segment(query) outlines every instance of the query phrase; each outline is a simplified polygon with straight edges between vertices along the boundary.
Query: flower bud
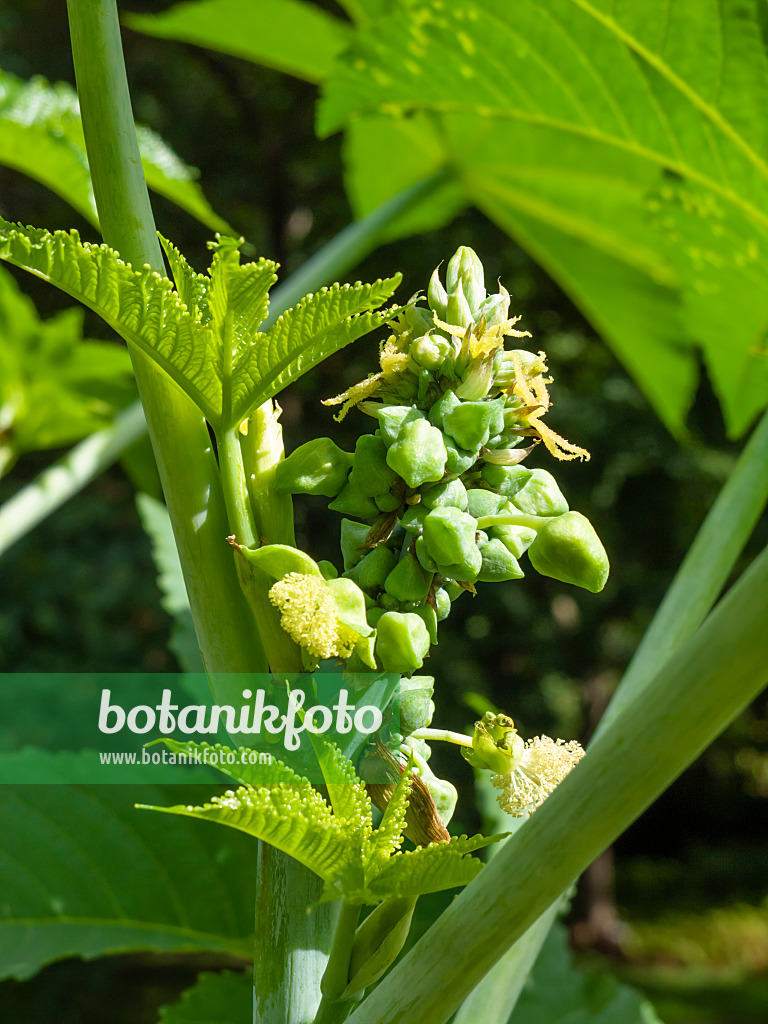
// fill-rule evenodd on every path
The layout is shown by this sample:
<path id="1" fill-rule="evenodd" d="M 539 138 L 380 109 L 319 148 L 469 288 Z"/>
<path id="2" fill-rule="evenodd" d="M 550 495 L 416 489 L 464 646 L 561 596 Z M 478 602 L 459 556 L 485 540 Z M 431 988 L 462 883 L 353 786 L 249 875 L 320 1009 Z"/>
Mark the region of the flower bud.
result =
<path id="1" fill-rule="evenodd" d="M 450 481 L 438 483 L 421 489 L 421 504 L 428 509 L 439 507 L 456 507 L 463 511 L 467 510 L 467 490 L 458 478 Z"/>
<path id="2" fill-rule="evenodd" d="M 581 587 L 595 593 L 603 590 L 609 574 L 609 563 L 605 550 L 589 520 L 578 512 L 568 512 L 544 524 L 538 533 L 528 552 L 531 563 L 540 574 Z"/>
<path id="3" fill-rule="evenodd" d="M 385 671 L 398 672 L 402 674 L 411 673 L 421 667 L 430 647 L 430 639 L 426 626 L 420 617 L 412 613 L 387 612 L 379 619 L 376 637 L 375 652 Z"/>
<path id="4" fill-rule="evenodd" d="M 373 498 L 388 492 L 397 477 L 395 473 L 386 463 L 387 447 L 382 438 L 369 434 L 363 434 L 358 438 L 355 449 L 354 461 L 349 481 L 363 495 Z"/>
<path id="5" fill-rule="evenodd" d="M 510 499 L 521 490 L 532 474 L 532 470 L 522 467 L 509 467 L 486 462 L 481 471 L 481 477 L 494 491 L 503 496 Z"/>
<path id="6" fill-rule="evenodd" d="M 411 487 L 415 488 L 426 482 L 435 482 L 440 481 L 444 473 L 447 455 L 441 432 L 423 419 L 417 419 L 405 423 L 398 434 L 398 438 L 389 449 L 386 460 L 388 465 Z"/>
<path id="7" fill-rule="evenodd" d="M 482 559 L 482 566 L 477 578 L 478 582 L 499 582 L 523 578 L 524 574 L 514 556 L 499 539 L 491 539 L 479 548 Z"/>
<path id="8" fill-rule="evenodd" d="M 343 558 L 344 569 L 349 570 L 358 563 L 366 554 L 368 550 L 364 546 L 369 530 L 368 526 L 343 518 L 341 525 L 341 534 L 340 545 Z"/>
<path id="9" fill-rule="evenodd" d="M 417 337 L 427 333 L 434 325 L 433 317 L 428 310 L 423 307 L 417 306 L 414 301 L 410 301 L 406 306 L 403 312 L 402 317 L 404 324 L 413 337 Z"/>
<path id="10" fill-rule="evenodd" d="M 447 293 L 440 280 L 439 271 L 439 267 L 434 270 L 429 283 L 427 296 L 430 308 L 436 313 L 441 320 L 445 321 L 447 309 Z"/>
<path id="11" fill-rule="evenodd" d="M 346 481 L 353 457 L 339 448 L 331 439 L 322 437 L 313 439 L 292 452 L 288 457 L 277 465 L 275 472 L 275 491 L 293 494 L 301 493 L 334 497 L 340 492 Z"/>
<path id="12" fill-rule="evenodd" d="M 517 526 L 494 526 L 489 529 L 489 538 L 499 540 L 515 558 L 519 559 L 531 545 L 537 536 L 537 532 L 529 527 Z"/>
<path id="13" fill-rule="evenodd" d="M 407 532 L 420 537 L 423 530 L 423 523 L 429 513 L 430 509 L 420 504 L 409 506 L 404 513 L 400 520 L 400 524 Z"/>
<path id="14" fill-rule="evenodd" d="M 405 738 L 416 730 L 428 727 L 431 723 L 435 708 L 432 698 L 434 691 L 434 678 L 427 676 L 414 676 L 409 679 L 401 679 L 395 696 L 392 701 L 391 706 L 394 721 L 399 723 L 399 731 Z"/>
<path id="15" fill-rule="evenodd" d="M 431 645 L 436 645 L 438 641 L 437 631 L 438 627 L 438 622 L 435 609 L 430 605 L 423 603 L 412 608 L 408 605 L 404 606 L 406 611 L 411 611 L 422 619 L 427 629 L 430 639 Z"/>
<path id="16" fill-rule="evenodd" d="M 410 930 L 416 897 L 402 897 L 386 900 L 378 904 L 357 929 L 350 958 L 348 986 L 341 996 L 341 1001 L 348 1001 L 357 993 L 361 993 L 376 982 L 393 963 L 404 946 Z"/>
<path id="17" fill-rule="evenodd" d="M 384 406 L 377 411 L 382 437 L 387 447 L 391 446 L 396 440 L 404 424 L 417 419 L 424 419 L 424 413 L 412 406 Z"/>
<path id="18" fill-rule="evenodd" d="M 426 600 L 432 581 L 432 575 L 426 572 L 419 563 L 416 558 L 411 555 L 406 555 L 395 565 L 386 578 L 384 585 L 386 592 L 400 601 L 411 601 L 420 603 Z"/>
<path id="19" fill-rule="evenodd" d="M 427 334 L 416 339 L 411 345 L 410 356 L 418 366 L 430 371 L 438 369 L 453 352 L 453 347 L 450 341 L 437 335 L 431 334 Z"/>
<path id="20" fill-rule="evenodd" d="M 451 436 L 458 446 L 466 450 L 476 451 L 487 442 L 490 436 L 501 431 L 503 424 L 502 420 L 504 398 L 491 401 L 471 401 L 463 402 L 443 414 L 443 428 Z"/>
<path id="21" fill-rule="evenodd" d="M 493 379 L 493 360 L 491 356 L 486 355 L 477 357 L 471 361 L 462 376 L 461 382 L 456 388 L 457 397 L 466 401 L 474 401 L 484 398 L 490 389 Z"/>
<path id="22" fill-rule="evenodd" d="M 462 753 L 466 760 L 475 767 L 487 769 L 499 775 L 507 775 L 521 759 L 525 743 L 518 735 L 512 723 L 506 728 L 493 728 L 489 730 L 484 721 L 475 723 L 471 752 L 462 747 Z M 506 720 L 511 723 L 511 719 Z"/>
<path id="23" fill-rule="evenodd" d="M 477 320 L 484 316 L 486 320 L 486 324 L 488 328 L 496 326 L 505 322 L 509 316 L 510 295 L 506 288 L 500 285 L 500 292 L 495 294 L 490 294 L 480 305 L 477 310 L 476 315 Z"/>
<path id="24" fill-rule="evenodd" d="M 401 506 L 402 502 L 401 498 L 390 491 L 384 494 L 375 496 L 374 500 L 380 512 L 385 513 L 393 512 Z"/>
<path id="25" fill-rule="evenodd" d="M 485 516 L 496 514 L 505 499 L 492 491 L 481 488 L 470 488 L 467 492 L 467 512 L 477 520 Z"/>
<path id="26" fill-rule="evenodd" d="M 474 320 L 470 306 L 464 294 L 461 282 L 459 281 L 456 286 L 455 290 L 449 291 L 448 296 L 446 310 L 446 322 L 453 326 L 463 327 L 465 328 L 473 324 Z"/>
<path id="27" fill-rule="evenodd" d="M 434 593 L 436 616 L 438 623 L 447 618 L 450 613 L 451 607 L 451 601 L 447 591 L 443 588 L 437 588 Z"/>
<path id="28" fill-rule="evenodd" d="M 345 572 L 345 576 L 355 581 L 364 591 L 368 591 L 383 587 L 385 581 L 395 564 L 396 555 L 385 544 L 380 543 L 367 554 L 351 569 Z"/>
<path id="29" fill-rule="evenodd" d="M 464 450 L 456 445 L 450 436 L 444 435 L 444 443 L 446 451 L 446 460 L 445 471 L 450 474 L 459 475 L 468 471 L 475 463 L 478 457 L 478 453 Z"/>
<path id="30" fill-rule="evenodd" d="M 474 251 L 466 246 L 460 246 L 447 265 L 446 274 L 446 289 L 449 296 L 461 287 L 472 314 L 473 320 L 480 320 L 479 308 L 486 299 L 486 291 L 484 281 L 484 269 L 480 260 Z M 461 326 L 468 326 L 457 321 L 451 321 L 449 317 L 449 322 Z"/>
<path id="31" fill-rule="evenodd" d="M 329 503 L 329 508 L 340 513 L 363 519 L 368 519 L 378 515 L 378 509 L 373 499 L 362 492 L 357 484 L 349 481 L 334 500 Z"/>
<path id="32" fill-rule="evenodd" d="M 423 538 L 427 552 L 442 574 L 455 580 L 474 581 L 482 565 L 482 558 L 475 542 L 475 535 L 477 528 L 477 519 L 455 508 L 447 507 L 435 509 L 429 513 L 424 522 Z"/>
<path id="33" fill-rule="evenodd" d="M 541 469 L 533 469 L 527 478 L 524 486 L 511 497 L 512 503 L 524 513 L 544 517 L 559 516 L 568 511 L 568 504 L 555 479 L 548 471 Z"/>

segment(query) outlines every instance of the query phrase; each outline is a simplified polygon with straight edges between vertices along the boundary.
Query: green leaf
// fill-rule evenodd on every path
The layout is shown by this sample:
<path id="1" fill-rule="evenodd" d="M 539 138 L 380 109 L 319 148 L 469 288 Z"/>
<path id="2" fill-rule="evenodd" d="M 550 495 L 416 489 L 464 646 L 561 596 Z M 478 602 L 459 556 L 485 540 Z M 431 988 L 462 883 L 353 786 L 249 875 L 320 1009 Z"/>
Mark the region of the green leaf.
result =
<path id="1" fill-rule="evenodd" d="M 135 800 L 161 800 L 171 792 L 188 798 L 196 791 L 190 787 L 161 789 L 149 786 L 43 784 L 0 787 L 0 812 L 4 833 L 4 851 L 0 856 L 0 890 L 3 894 L 0 918 L 0 977 L 28 978 L 48 962 L 72 956 L 91 958 L 108 954 L 147 950 L 170 952 L 214 951 L 247 959 L 251 950 L 252 849 L 248 841 L 234 833 L 200 830 L 181 820 L 170 821 L 136 811 Z M 0 756 L 4 770 L 23 761 L 25 778 L 34 770 L 42 783 L 74 783 L 93 774 L 92 762 L 83 755 L 30 750 Z"/>
<path id="2" fill-rule="evenodd" d="M 117 410 L 128 404 L 135 395 L 130 359 L 127 352 L 119 345 L 82 339 L 83 314 L 81 309 L 69 309 L 45 321 L 39 320 L 33 302 L 22 293 L 10 274 L 0 269 L 0 463 L 0 476 L 22 452 L 68 445 L 109 424 Z"/>
<path id="3" fill-rule="evenodd" d="M 98 220 L 86 153 L 76 93 L 67 82 L 51 84 L 39 76 L 26 81 L 0 70 L 0 164 L 10 167 L 40 182 L 60 196 L 96 227 Z M 198 172 L 181 161 L 156 133 L 145 127 L 138 127 L 137 131 L 145 176 L 149 187 L 189 213 L 211 229 L 231 233 L 231 227 L 213 211 L 196 181 Z"/>
<path id="4" fill-rule="evenodd" d="M 768 399 L 768 364 L 764 354 L 768 317 L 768 142 L 764 114 L 768 93 L 768 67 L 755 3 L 738 0 L 650 0 L 642 5 L 599 0 L 519 0 L 513 15 L 506 0 L 471 0 L 456 6 L 432 0 L 419 7 L 419 18 L 398 10 L 359 32 L 349 59 L 338 63 L 321 108 L 319 126 L 326 134 L 357 119 L 411 116 L 430 119 L 468 197 L 530 250 L 558 279 L 616 348 L 669 425 L 680 430 L 693 390 L 695 371 L 691 341 L 701 348 L 731 434 L 741 433 Z"/>
<path id="5" fill-rule="evenodd" d="M 402 279 L 400 273 L 390 278 L 376 281 L 372 284 L 334 285 L 307 296 L 296 306 L 282 314 L 265 335 L 238 356 L 233 372 L 233 414 L 229 425 L 239 422 L 253 408 L 279 393 L 284 388 L 330 355 L 366 334 L 385 324 L 395 310 L 372 312 L 391 296 Z"/>
<path id="6" fill-rule="evenodd" d="M 226 971 L 219 973 L 204 973 L 199 975 L 195 984 L 183 993 L 179 1001 L 160 1008 L 160 1024 L 251 1024 L 252 1018 L 253 990 L 252 980 L 249 972 L 238 973 Z"/>
<path id="7" fill-rule="evenodd" d="M 143 528 L 150 538 L 153 558 L 157 569 L 157 581 L 161 594 L 161 605 L 173 619 L 173 627 L 168 646 L 185 672 L 194 673 L 204 673 L 204 667 L 193 621 L 179 556 L 176 546 L 169 514 L 164 504 L 146 494 L 139 493 L 135 498 Z"/>
<path id="8" fill-rule="evenodd" d="M 650 1003 L 633 990 L 608 974 L 597 974 L 572 968 L 565 928 L 557 922 L 552 928 L 523 989 L 508 1024 L 660 1024 L 659 1019 Z"/>
<path id="9" fill-rule="evenodd" d="M 338 818 L 370 827 L 372 812 L 371 801 L 361 781 L 357 776 L 352 763 L 335 744 L 310 733 L 310 738 L 328 789 L 329 797 L 334 814 Z"/>
<path id="10" fill-rule="evenodd" d="M 203 2 L 182 3 L 158 15 L 125 14 L 123 21 L 129 27 L 144 34 L 196 44 L 283 71 L 311 82 L 323 81 L 329 73 L 336 57 L 346 47 L 350 34 L 349 25 L 312 4 L 291 0 L 203 0 Z"/>

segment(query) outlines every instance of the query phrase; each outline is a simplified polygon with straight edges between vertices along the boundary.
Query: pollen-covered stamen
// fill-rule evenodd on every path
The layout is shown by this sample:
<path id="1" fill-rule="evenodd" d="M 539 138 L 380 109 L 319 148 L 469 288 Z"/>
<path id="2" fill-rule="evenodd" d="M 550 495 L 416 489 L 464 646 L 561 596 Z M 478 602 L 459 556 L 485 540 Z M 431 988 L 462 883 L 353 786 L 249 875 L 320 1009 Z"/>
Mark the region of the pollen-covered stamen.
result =
<path id="1" fill-rule="evenodd" d="M 281 611 L 281 627 L 296 643 L 303 647 L 313 656 L 323 660 L 333 657 L 348 656 L 354 644 L 351 636 L 343 635 L 337 616 L 337 606 L 325 580 L 321 577 L 295 573 L 290 573 L 273 585 L 269 592 L 269 601 Z"/>
<path id="2" fill-rule="evenodd" d="M 343 403 L 342 408 L 334 418 L 337 422 L 341 422 L 346 416 L 350 409 L 374 395 L 381 388 L 384 378 L 384 373 L 378 373 L 352 386 L 337 396 L 322 401 L 322 405 L 329 406 L 339 405 Z"/>
<path id="3" fill-rule="evenodd" d="M 519 398 L 530 411 L 525 414 L 525 420 L 530 428 L 536 431 L 550 453 L 561 462 L 577 459 L 589 460 L 591 456 L 587 450 L 568 441 L 542 422 L 542 418 L 552 405 L 546 384 L 551 382 L 553 378 L 544 378 L 543 373 L 530 378 L 526 377 L 518 353 L 511 353 L 515 372 L 515 379 L 511 389 L 514 395 Z M 539 357 L 543 360 L 546 356 L 541 352 Z"/>
<path id="4" fill-rule="evenodd" d="M 492 786 L 502 791 L 498 798 L 501 809 L 516 817 L 535 811 L 553 791 L 584 755 L 584 750 L 577 741 L 554 740 L 547 736 L 540 736 L 526 742 L 522 756 L 517 764 L 509 773 L 491 775 Z"/>

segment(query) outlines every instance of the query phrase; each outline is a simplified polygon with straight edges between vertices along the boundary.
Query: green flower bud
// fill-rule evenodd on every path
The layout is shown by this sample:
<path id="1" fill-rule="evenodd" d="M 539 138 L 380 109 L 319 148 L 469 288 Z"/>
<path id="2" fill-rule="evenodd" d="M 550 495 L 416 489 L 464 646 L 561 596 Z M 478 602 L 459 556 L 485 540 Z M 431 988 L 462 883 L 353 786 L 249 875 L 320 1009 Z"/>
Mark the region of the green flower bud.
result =
<path id="1" fill-rule="evenodd" d="M 402 502 L 401 498 L 390 491 L 385 494 L 376 496 L 374 500 L 380 512 L 385 513 L 393 512 L 401 506 Z"/>
<path id="2" fill-rule="evenodd" d="M 471 361 L 462 375 L 461 383 L 456 387 L 456 396 L 465 401 L 475 401 L 484 398 L 490 389 L 493 379 L 493 359 L 488 355 L 477 357 Z"/>
<path id="3" fill-rule="evenodd" d="M 412 406 L 384 406 L 377 411 L 382 437 L 387 447 L 391 446 L 397 439 L 401 429 L 406 422 L 425 418 L 424 413 Z"/>
<path id="4" fill-rule="evenodd" d="M 492 491 L 479 488 L 470 488 L 467 492 L 467 512 L 476 519 L 497 513 L 502 503 L 505 499 Z"/>
<path id="5" fill-rule="evenodd" d="M 506 775 L 520 762 L 524 748 L 524 743 L 515 730 L 512 720 L 503 716 L 490 716 L 504 719 L 509 723 L 508 727 L 488 728 L 485 721 L 475 723 L 471 752 L 462 747 L 462 754 L 469 763 L 478 768 L 488 769 L 497 775 Z"/>
<path id="6" fill-rule="evenodd" d="M 559 516 L 568 511 L 568 505 L 554 477 L 548 471 L 541 469 L 533 469 L 523 487 L 511 497 L 512 503 L 523 512 L 536 516 L 547 517 Z"/>
<path id="7" fill-rule="evenodd" d="M 447 309 L 447 293 L 440 280 L 438 267 L 433 271 L 428 288 L 427 297 L 430 308 L 437 314 L 439 318 L 445 322 Z"/>
<path id="8" fill-rule="evenodd" d="M 438 623 L 447 618 L 450 613 L 451 607 L 451 601 L 447 591 L 443 588 L 437 588 L 434 593 L 436 616 Z"/>
<path id="9" fill-rule="evenodd" d="M 444 589 L 451 602 L 455 602 L 460 597 L 467 592 L 458 582 L 450 581 L 444 585 Z"/>
<path id="10" fill-rule="evenodd" d="M 355 486 L 361 494 L 373 498 L 388 492 L 397 478 L 396 474 L 387 464 L 387 447 L 382 438 L 369 434 L 363 434 L 357 440 L 352 470 L 348 482 Z"/>
<path id="11" fill-rule="evenodd" d="M 421 489 L 421 505 L 429 509 L 449 506 L 458 508 L 464 512 L 467 508 L 467 492 L 462 482 L 458 478 L 447 482 L 442 482 Z"/>
<path id="12" fill-rule="evenodd" d="M 289 545 L 273 544 L 254 549 L 243 547 L 239 548 L 240 553 L 245 557 L 247 561 L 274 579 L 279 580 L 291 573 L 310 576 L 322 577 L 323 573 L 317 563 L 307 553 Z"/>
<path id="13" fill-rule="evenodd" d="M 409 487 L 415 488 L 426 482 L 438 482 L 444 474 L 447 455 L 441 432 L 423 419 L 416 419 L 405 423 L 398 434 L 398 438 L 390 448 L 387 454 L 387 464 L 405 480 Z"/>
<path id="14" fill-rule="evenodd" d="M 378 509 L 373 499 L 361 492 L 360 487 L 350 481 L 345 486 L 336 498 L 327 506 L 333 510 L 348 515 L 363 519 L 368 519 L 378 515 Z"/>
<path id="15" fill-rule="evenodd" d="M 423 537 L 428 554 L 434 561 L 442 574 L 455 580 L 474 581 L 482 565 L 482 558 L 475 542 L 475 535 L 477 528 L 477 521 L 474 517 L 455 508 L 448 507 L 433 509 L 425 519 Z"/>
<path id="16" fill-rule="evenodd" d="M 508 291 L 502 286 L 500 293 L 490 294 L 480 305 L 477 310 L 477 320 L 485 316 L 487 327 L 493 327 L 505 322 L 509 317 L 510 296 Z"/>
<path id="17" fill-rule="evenodd" d="M 401 897 L 383 901 L 368 915 L 356 931 L 349 966 L 349 982 L 340 999 L 347 1002 L 356 994 L 375 984 L 396 959 L 406 942 L 411 926 L 416 897 Z"/>
<path id="18" fill-rule="evenodd" d="M 509 499 L 513 498 L 523 487 L 532 475 L 532 471 L 524 467 L 514 466 L 507 466 L 485 463 L 481 472 L 482 479 L 497 493 Z"/>
<path id="19" fill-rule="evenodd" d="M 343 558 L 344 569 L 349 570 L 354 566 L 366 555 L 368 550 L 364 546 L 369 530 L 368 526 L 344 518 L 341 524 L 341 534 L 340 545 Z"/>
<path id="20" fill-rule="evenodd" d="M 386 611 L 400 611 L 400 603 L 398 599 L 384 592 L 378 598 L 379 605 Z"/>
<path id="21" fill-rule="evenodd" d="M 449 292 L 446 307 L 446 322 L 453 326 L 463 327 L 465 328 L 473 324 L 474 320 L 471 308 L 465 296 L 461 282 L 459 280 L 455 289 Z"/>
<path id="22" fill-rule="evenodd" d="M 413 302 L 408 302 L 402 315 L 402 319 L 407 330 L 415 337 L 428 333 L 434 326 L 433 318 L 429 311 L 423 307 L 419 307 Z"/>
<path id="23" fill-rule="evenodd" d="M 420 563 L 425 570 L 432 573 L 436 572 L 438 568 L 437 564 L 429 553 L 423 536 L 419 536 L 414 545 L 414 549 L 417 557 Z"/>
<path id="24" fill-rule="evenodd" d="M 385 581 L 395 564 L 396 556 L 386 545 L 380 543 L 367 554 L 351 569 L 343 574 L 347 577 L 352 579 L 364 590 L 371 590 L 383 587 Z"/>
<path id="25" fill-rule="evenodd" d="M 284 460 L 277 465 L 275 472 L 275 491 L 294 494 L 301 493 L 334 497 L 339 493 L 345 484 L 353 456 L 341 450 L 330 438 L 315 438 L 295 450 Z"/>
<path id="26" fill-rule="evenodd" d="M 443 394 L 432 406 L 429 412 L 428 417 L 430 423 L 444 431 L 444 425 L 443 418 L 445 414 L 459 407 L 461 403 L 452 390 L 447 390 Z"/>
<path id="27" fill-rule="evenodd" d="M 436 708 L 432 699 L 434 691 L 434 678 L 427 676 L 414 676 L 409 679 L 405 678 L 400 680 L 398 690 L 392 701 L 391 708 L 394 721 L 399 723 L 399 731 L 405 738 L 416 730 L 429 727 Z"/>
<path id="28" fill-rule="evenodd" d="M 369 626 L 376 630 L 380 618 L 386 613 L 386 609 L 379 606 L 375 606 L 366 610 L 366 618 Z"/>
<path id="29" fill-rule="evenodd" d="M 438 630 L 438 623 L 436 611 L 431 605 L 426 604 L 422 604 L 412 609 L 413 613 L 419 616 L 423 621 L 429 634 L 432 645 L 437 645 L 438 641 L 437 628 Z"/>
<path id="30" fill-rule="evenodd" d="M 609 574 L 609 563 L 605 550 L 589 520 L 578 512 L 568 512 L 544 524 L 539 531 L 528 552 L 532 565 L 540 574 L 581 587 L 595 593 L 603 590 Z"/>
<path id="31" fill-rule="evenodd" d="M 420 503 L 415 505 L 409 505 L 406 509 L 399 521 L 401 526 L 408 532 L 419 537 L 423 530 L 423 523 L 430 510 L 430 509 Z"/>
<path id="32" fill-rule="evenodd" d="M 453 347 L 450 341 L 437 335 L 427 334 L 413 341 L 409 354 L 416 364 L 424 369 L 431 371 L 438 369 L 453 352 Z"/>
<path id="33" fill-rule="evenodd" d="M 456 445 L 452 439 L 448 435 L 444 435 L 443 439 L 447 455 L 446 460 L 446 473 L 458 475 L 466 472 L 476 463 L 478 456 L 477 452 L 466 451 Z"/>
<path id="34" fill-rule="evenodd" d="M 478 582 L 499 582 L 523 578 L 524 574 L 515 557 L 504 545 L 499 539 L 491 539 L 480 548 L 482 563 L 481 569 L 477 578 Z"/>
<path id="35" fill-rule="evenodd" d="M 490 402 L 480 401 L 464 402 L 443 415 L 443 428 L 453 438 L 457 445 L 466 450 L 476 451 L 487 442 L 492 433 L 500 432 L 499 420 L 503 415 L 503 398 Z"/>
<path id="36" fill-rule="evenodd" d="M 430 641 L 428 630 L 420 617 L 412 613 L 387 612 L 379 620 L 377 629 L 375 651 L 385 671 L 398 672 L 404 674 L 418 670 L 429 651 Z"/>
<path id="37" fill-rule="evenodd" d="M 468 303 L 474 319 L 479 320 L 478 310 L 486 298 L 486 291 L 484 281 L 484 269 L 480 260 L 474 251 L 466 246 L 460 246 L 447 265 L 446 274 L 446 289 L 449 295 L 461 287 Z M 448 321 L 460 326 L 467 326 L 456 321 Z"/>
<path id="38" fill-rule="evenodd" d="M 537 536 L 537 532 L 529 527 L 517 526 L 495 526 L 488 529 L 489 539 L 498 539 L 514 557 L 519 559 L 531 545 Z"/>
<path id="39" fill-rule="evenodd" d="M 426 600 L 432 581 L 432 575 L 426 572 L 415 558 L 410 555 L 406 555 L 395 565 L 386 578 L 384 585 L 386 592 L 400 601 L 407 601 L 422 602 Z"/>
<path id="40" fill-rule="evenodd" d="M 317 566 L 320 570 L 324 578 L 327 580 L 338 578 L 339 573 L 335 566 L 329 560 L 321 560 L 317 562 Z"/>

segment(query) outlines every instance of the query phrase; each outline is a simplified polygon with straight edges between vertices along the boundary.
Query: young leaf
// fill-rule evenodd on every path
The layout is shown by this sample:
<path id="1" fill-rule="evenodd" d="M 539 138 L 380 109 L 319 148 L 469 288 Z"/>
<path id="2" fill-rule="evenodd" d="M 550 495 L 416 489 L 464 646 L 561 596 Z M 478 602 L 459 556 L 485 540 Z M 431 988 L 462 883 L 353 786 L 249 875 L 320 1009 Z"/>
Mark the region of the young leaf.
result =
<path id="1" fill-rule="evenodd" d="M 239 972 L 224 971 L 220 973 L 201 973 L 192 987 L 183 992 L 178 1002 L 160 1008 L 160 1024 L 252 1024 L 253 986 L 250 972 Z"/>
<path id="2" fill-rule="evenodd" d="M 9 273 L 0 270 L 0 462 L 0 475 L 7 471 L 16 457 L 23 452 L 67 445 L 108 424 L 118 409 L 126 405 L 135 394 L 129 354 L 118 345 L 82 339 L 82 310 L 69 309 L 45 321 L 39 320 L 33 302 L 22 293 Z"/>
<path id="3" fill-rule="evenodd" d="M 298 305 L 282 314 L 265 335 L 256 337 L 251 345 L 239 353 L 233 370 L 232 415 L 228 427 L 245 418 L 250 410 L 277 394 L 290 383 L 335 352 L 387 322 L 393 316 L 394 310 L 374 311 L 391 296 L 401 281 L 401 274 L 369 284 L 333 285 L 303 299 Z"/>
<path id="4" fill-rule="evenodd" d="M 352 762 L 346 758 L 335 744 L 310 734 L 312 745 L 326 783 L 334 815 L 351 822 L 355 821 L 362 823 L 364 828 L 370 829 L 372 813 L 371 801 L 362 783 L 356 774 Z"/>
<path id="5" fill-rule="evenodd" d="M 50 84 L 39 76 L 26 82 L 9 73 L 0 71 L 0 164 L 13 168 L 42 183 L 60 196 L 96 227 L 98 222 L 75 89 L 65 82 Z M 213 211 L 195 180 L 198 172 L 187 165 L 151 130 L 140 126 L 137 131 L 145 175 L 149 187 L 167 198 L 213 230 L 231 233 L 231 227 Z"/>
<path id="6" fill-rule="evenodd" d="M 0 977 L 28 978 L 49 962 L 75 956 L 90 958 L 109 954 L 150 950 L 169 952 L 215 951 L 246 959 L 251 954 L 252 846 L 244 836 L 221 830 L 201 830 L 187 822 L 136 813 L 135 800 L 161 801 L 171 794 L 191 796 L 194 788 L 75 784 L 93 776 L 92 760 L 85 755 L 31 750 L 0 755 L 4 771 L 23 761 L 25 779 L 33 769 L 41 785 L 0 785 L 0 816 L 3 822 L 5 849 L 14 853 L 0 857 L 0 886 L 3 908 L 0 918 Z"/>
<path id="7" fill-rule="evenodd" d="M 614 346 L 670 426 L 680 428 L 696 382 L 691 339 L 701 346 L 731 433 L 741 433 L 768 398 L 768 376 L 762 341 L 768 314 L 768 150 L 764 114 L 768 91 L 768 66 L 757 5 L 695 0 L 650 0 L 642 5 L 573 0 L 518 3 L 512 16 L 507 0 L 469 0 L 459 5 L 423 4 L 418 21 L 402 8 L 386 14 L 358 34 L 350 59 L 337 63 L 320 112 L 320 129 L 327 133 L 358 119 L 409 116 L 426 117 L 437 127 L 445 154 L 458 166 L 468 199 L 513 235 L 563 284 Z"/>

